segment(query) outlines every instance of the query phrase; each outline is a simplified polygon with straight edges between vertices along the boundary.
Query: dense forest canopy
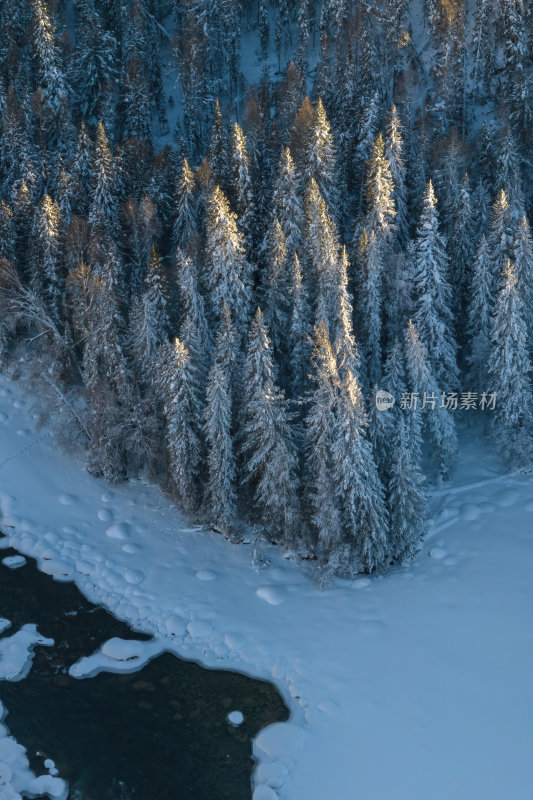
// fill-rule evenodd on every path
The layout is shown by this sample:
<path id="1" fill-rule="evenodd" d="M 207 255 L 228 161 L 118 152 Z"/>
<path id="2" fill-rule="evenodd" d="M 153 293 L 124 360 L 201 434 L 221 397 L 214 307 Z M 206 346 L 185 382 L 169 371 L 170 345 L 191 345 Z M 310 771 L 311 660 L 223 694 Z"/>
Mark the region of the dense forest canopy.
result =
<path id="1" fill-rule="evenodd" d="M 232 0 L 0 0 L 0 120 L 0 358 L 6 368 L 30 378 L 47 415 L 59 421 L 63 439 L 83 438 L 90 471 L 112 481 L 139 474 L 160 481 L 186 513 L 237 539 L 249 523 L 291 553 L 318 559 L 324 574 L 370 572 L 413 555 L 424 530 L 426 475 L 448 476 L 458 449 L 456 423 L 468 414 L 483 415 L 487 430 L 508 461 L 518 464 L 530 458 L 533 331 L 533 157 L 532 142 L 533 6 L 520 0 L 367 0 L 281 0 L 238 3 Z M 386 412 L 379 409 L 375 393 L 386 391 L 397 400 Z"/>

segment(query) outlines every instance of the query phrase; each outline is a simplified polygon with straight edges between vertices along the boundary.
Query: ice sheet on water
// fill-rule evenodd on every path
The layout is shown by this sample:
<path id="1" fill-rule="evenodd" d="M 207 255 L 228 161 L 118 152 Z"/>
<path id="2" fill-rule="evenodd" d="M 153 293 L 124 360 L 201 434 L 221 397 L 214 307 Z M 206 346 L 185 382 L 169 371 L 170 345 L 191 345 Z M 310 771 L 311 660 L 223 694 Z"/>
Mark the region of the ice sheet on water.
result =
<path id="1" fill-rule="evenodd" d="M 36 645 L 52 646 L 55 641 L 42 637 L 38 632 L 35 624 L 27 624 L 10 637 L 0 639 L 0 680 L 15 681 L 23 679 L 28 673 L 31 668 L 33 657 L 33 650 Z"/>
<path id="2" fill-rule="evenodd" d="M 162 640 L 154 639 L 148 641 L 126 640 L 115 637 L 104 643 L 100 649 L 88 657 L 84 657 L 70 667 L 69 673 L 72 677 L 79 678 L 93 677 L 103 671 L 107 672 L 126 673 L 134 672 L 141 669 L 151 659 L 164 652 L 165 646 Z"/>

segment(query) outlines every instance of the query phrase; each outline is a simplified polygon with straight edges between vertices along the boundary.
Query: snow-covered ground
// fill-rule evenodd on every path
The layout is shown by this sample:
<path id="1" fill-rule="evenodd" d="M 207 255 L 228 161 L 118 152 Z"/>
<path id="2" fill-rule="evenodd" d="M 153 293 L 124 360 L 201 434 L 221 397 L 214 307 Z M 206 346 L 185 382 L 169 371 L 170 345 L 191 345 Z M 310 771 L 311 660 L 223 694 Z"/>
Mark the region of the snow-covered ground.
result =
<path id="1" fill-rule="evenodd" d="M 311 570 L 294 566 L 273 549 L 261 544 L 258 560 L 248 545 L 233 546 L 223 538 L 188 524 L 159 489 L 138 482 L 110 487 L 86 474 L 79 459 L 57 452 L 46 431 L 35 432 L 24 389 L 0 375 L 0 527 L 18 551 L 37 557 L 45 571 L 62 579 L 73 578 L 88 599 L 106 605 L 114 614 L 158 638 L 150 653 L 165 648 L 209 666 L 235 669 L 276 682 L 292 711 L 291 722 L 270 726 L 258 736 L 254 748 L 259 762 L 254 776 L 255 800 L 325 800 L 426 800 L 521 799 L 531 798 L 533 721 L 533 628 L 530 617 L 533 606 L 533 480 L 530 474 L 508 476 L 474 433 L 467 436 L 452 487 L 434 492 L 432 525 L 416 560 L 383 578 L 337 581 L 323 593 L 313 588 Z M 80 675 L 132 658 L 143 661 L 143 650 L 125 654 L 119 641 L 110 642 L 99 655 L 77 666 Z"/>

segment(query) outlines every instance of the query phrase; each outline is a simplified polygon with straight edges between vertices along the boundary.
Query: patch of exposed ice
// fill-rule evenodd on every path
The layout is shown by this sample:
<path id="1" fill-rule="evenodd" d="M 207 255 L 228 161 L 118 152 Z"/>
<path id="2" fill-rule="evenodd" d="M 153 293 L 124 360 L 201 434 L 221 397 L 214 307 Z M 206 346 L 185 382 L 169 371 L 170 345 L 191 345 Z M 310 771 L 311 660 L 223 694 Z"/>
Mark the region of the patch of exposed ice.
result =
<path id="1" fill-rule="evenodd" d="M 9 556 L 2 559 L 2 563 L 6 566 L 11 569 L 15 569 L 19 568 L 23 566 L 27 563 L 25 557 L 20 555 L 16 555 L 12 556 Z"/>
<path id="2" fill-rule="evenodd" d="M 35 624 L 27 624 L 11 636 L 0 639 L 0 679 L 11 681 L 18 681 L 24 678 L 30 671 L 33 658 L 33 650 L 36 645 L 52 646 L 55 641 L 42 637 L 38 632 Z"/>
<path id="3" fill-rule="evenodd" d="M 241 711 L 235 710 L 229 713 L 228 713 L 226 718 L 230 725 L 237 727 L 241 725 L 244 721 L 244 717 Z"/>

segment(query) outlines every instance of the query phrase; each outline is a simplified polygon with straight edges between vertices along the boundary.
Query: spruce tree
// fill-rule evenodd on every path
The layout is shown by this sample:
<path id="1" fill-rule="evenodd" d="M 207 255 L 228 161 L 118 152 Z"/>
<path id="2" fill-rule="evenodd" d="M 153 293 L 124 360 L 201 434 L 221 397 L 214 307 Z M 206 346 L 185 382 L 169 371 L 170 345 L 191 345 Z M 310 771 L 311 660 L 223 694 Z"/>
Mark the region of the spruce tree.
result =
<path id="1" fill-rule="evenodd" d="M 424 478 L 415 459 L 410 444 L 408 427 L 401 416 L 396 424 L 393 442 L 387 498 L 387 503 L 389 514 L 389 553 L 393 559 L 400 562 L 413 557 L 421 538 L 426 508 L 426 501 L 424 491 Z"/>
<path id="2" fill-rule="evenodd" d="M 142 378 L 149 383 L 154 377 L 155 362 L 160 346 L 167 340 L 169 329 L 168 306 L 168 287 L 162 264 L 157 252 L 153 246 L 144 283 L 144 290 L 142 294 L 135 302 L 132 308 L 130 323 L 132 350 Z"/>
<path id="3" fill-rule="evenodd" d="M 197 234 L 198 217 L 197 208 L 197 200 L 195 194 L 195 181 L 193 173 L 186 158 L 184 158 L 177 179 L 174 198 L 174 220 L 172 234 L 173 243 L 175 247 L 183 249 L 192 248 Z"/>
<path id="4" fill-rule="evenodd" d="M 231 153 L 232 194 L 237 215 L 239 228 L 242 232 L 249 259 L 254 253 L 254 228 L 255 212 L 250 163 L 245 137 L 242 130 L 238 124 L 234 123 L 232 134 Z"/>
<path id="5" fill-rule="evenodd" d="M 282 151 L 272 194 L 272 218 L 278 220 L 286 240 L 287 256 L 292 259 L 293 254 L 300 249 L 302 242 L 303 216 L 300 194 L 300 183 L 289 148 L 285 147 Z M 265 242 L 263 249 L 267 246 Z"/>
<path id="6" fill-rule="evenodd" d="M 266 269 L 262 294 L 265 324 L 270 335 L 275 353 L 278 357 L 284 358 L 287 350 L 286 345 L 290 322 L 290 281 L 289 264 L 285 237 L 279 221 L 275 218 L 269 234 L 267 253 L 265 253 Z"/>
<path id="7" fill-rule="evenodd" d="M 373 229 L 367 236 L 367 232 L 364 228 L 359 243 L 357 256 L 358 272 L 357 301 L 356 327 L 359 343 L 366 362 L 367 375 L 370 387 L 378 384 L 381 376 L 382 302 L 382 278 L 383 266 L 381 246 Z"/>
<path id="8" fill-rule="evenodd" d="M 333 453 L 338 377 L 337 366 L 334 352 L 329 340 L 326 325 L 322 323 L 315 328 L 313 354 L 313 386 L 309 400 L 309 409 L 306 417 L 305 488 L 311 526 L 316 544 L 315 548 L 321 561 L 325 563 L 332 559 L 332 568 L 349 563 L 349 548 L 342 535 L 340 502 L 333 465 Z"/>
<path id="9" fill-rule="evenodd" d="M 176 253 L 176 268 L 179 291 L 181 315 L 179 333 L 179 337 L 190 356 L 190 368 L 196 394 L 199 402 L 203 402 L 212 349 L 212 335 L 206 317 L 203 297 L 199 291 L 197 266 L 194 260 L 179 250 Z"/>
<path id="10" fill-rule="evenodd" d="M 475 250 L 473 214 L 470 195 L 468 174 L 464 174 L 459 190 L 458 202 L 453 214 L 450 235 L 448 242 L 448 248 L 450 259 L 450 281 L 454 289 L 454 294 L 456 301 L 455 317 L 457 330 L 461 332 L 464 328 L 470 281 L 470 272 Z"/>
<path id="11" fill-rule="evenodd" d="M 288 349 L 290 365 L 290 384 L 293 397 L 302 396 L 306 390 L 311 369 L 311 334 L 310 311 L 307 293 L 304 285 L 300 261 L 297 252 L 292 259 L 290 292 L 291 310 L 290 326 L 288 335 L 289 341 Z"/>
<path id="12" fill-rule="evenodd" d="M 350 562 L 348 566 L 352 572 L 360 571 L 369 573 L 386 565 L 388 545 L 387 540 L 388 522 L 382 487 L 372 453 L 371 445 L 366 436 L 367 421 L 361 391 L 354 376 L 349 369 L 341 380 L 338 392 L 338 402 L 335 423 L 335 438 L 332 455 L 332 467 L 341 507 L 341 522 L 346 540 L 349 544 Z"/>
<path id="13" fill-rule="evenodd" d="M 314 108 L 314 114 L 312 118 L 306 143 L 306 180 L 314 179 L 328 207 L 329 213 L 335 218 L 338 212 L 337 182 L 338 178 L 336 170 L 336 154 L 330 127 L 322 101 L 320 96 Z"/>
<path id="14" fill-rule="evenodd" d="M 226 302 L 241 336 L 243 337 L 248 324 L 251 293 L 251 271 L 245 255 L 243 237 L 238 229 L 236 215 L 230 211 L 229 205 L 221 189 L 216 185 L 209 195 L 206 224 L 206 282 L 209 293 L 211 308 L 216 317 L 220 316 L 222 304 Z"/>
<path id="15" fill-rule="evenodd" d="M 115 166 L 103 124 L 99 122 L 96 133 L 93 166 L 93 196 L 88 220 L 92 223 L 103 220 L 111 233 L 115 230 L 117 213 L 116 174 Z"/>
<path id="16" fill-rule="evenodd" d="M 409 232 L 406 179 L 406 168 L 403 141 L 403 128 L 395 105 L 393 105 L 388 116 L 385 134 L 385 148 L 384 155 L 389 163 L 393 187 L 393 199 L 396 212 L 395 220 L 396 232 L 396 238 L 400 246 L 404 246 L 408 239 Z"/>
<path id="17" fill-rule="evenodd" d="M 470 287 L 470 302 L 468 310 L 467 336 L 469 343 L 467 357 L 469 369 L 468 374 L 474 390 L 478 392 L 486 391 L 488 387 L 488 361 L 490 350 L 491 324 L 491 318 L 494 302 L 492 272 L 492 267 L 486 238 L 482 235 L 478 248 L 472 272 Z"/>
<path id="18" fill-rule="evenodd" d="M 197 511 L 200 500 L 200 478 L 203 456 L 203 443 L 201 437 L 203 422 L 193 385 L 189 354 L 177 337 L 173 343 L 165 342 L 161 347 L 158 365 L 159 380 L 162 392 L 166 425 L 166 441 L 169 460 L 169 469 L 175 493 L 181 508 L 190 513 Z"/>
<path id="19" fill-rule="evenodd" d="M 527 350 L 527 328 L 524 319 L 524 306 L 520 294 L 516 272 L 509 258 L 503 271 L 501 284 L 493 315 L 492 336 L 492 346 L 489 362 L 489 372 L 491 380 L 491 391 L 496 392 L 496 406 L 492 412 L 491 427 L 495 442 L 503 457 L 511 464 L 527 462 L 531 454 L 532 415 L 532 397 L 530 380 L 531 366 Z"/>
<path id="20" fill-rule="evenodd" d="M 223 356 L 227 344 L 223 341 L 224 332 L 222 328 L 222 336 L 217 341 L 214 361 L 210 370 L 207 384 L 205 418 L 205 432 L 207 447 L 207 459 L 208 475 L 206 487 L 206 498 L 208 519 L 212 527 L 225 533 L 229 533 L 236 513 L 236 469 L 232 437 L 232 400 L 230 366 Z"/>
<path id="21" fill-rule="evenodd" d="M 513 249 L 513 255 L 518 287 L 524 308 L 524 320 L 526 324 L 528 339 L 528 349 L 533 351 L 533 243 L 527 218 L 524 214 L 518 224 Z"/>
<path id="22" fill-rule="evenodd" d="M 492 280 L 492 290 L 496 294 L 502 272 L 507 261 L 513 254 L 514 227 L 510 208 L 505 191 L 501 188 L 492 209 L 491 228 L 487 238 L 487 243 L 491 262 Z"/>
<path id="23" fill-rule="evenodd" d="M 61 317 L 61 303 L 63 290 L 60 257 L 60 213 L 58 205 L 53 201 L 49 195 L 45 195 L 36 211 L 32 236 L 31 271 L 31 287 L 45 302 L 48 310 L 54 320 L 59 321 Z"/>
<path id="24" fill-rule="evenodd" d="M 244 376 L 244 399 L 242 411 L 243 420 L 240 437 L 243 462 L 243 483 L 249 487 L 259 514 L 259 521 L 274 540 L 289 544 L 293 543 L 297 533 L 299 513 L 298 503 L 297 458 L 285 398 L 276 384 L 270 343 L 260 309 L 257 309 L 251 324 Z"/>
<path id="25" fill-rule="evenodd" d="M 377 236 L 390 241 L 394 228 L 394 221 L 396 214 L 394 199 L 394 187 L 390 163 L 385 154 L 385 144 L 381 131 L 374 140 L 370 157 L 367 165 L 366 180 L 366 212 L 364 220 L 364 225 L 368 231 L 374 230 Z"/>
<path id="26" fill-rule="evenodd" d="M 438 216 L 436 206 L 437 202 L 431 180 L 424 195 L 423 208 L 417 231 L 416 247 L 415 298 L 415 311 L 413 319 L 419 334 L 427 350 L 436 380 L 449 391 L 458 385 L 458 377 L 456 359 L 456 347 L 451 309 L 451 290 L 448 280 L 448 260 L 445 250 L 443 238 L 439 231 Z"/>
<path id="27" fill-rule="evenodd" d="M 441 474 L 446 478 L 457 450 L 457 440 L 454 422 L 450 412 L 441 403 L 441 396 L 436 379 L 433 373 L 425 344 L 421 340 L 420 336 L 413 321 L 409 321 L 406 332 L 405 345 L 406 364 L 410 390 L 418 394 L 418 402 L 423 406 L 425 397 L 426 405 L 423 411 L 425 418 L 425 423 L 432 441 Z"/>

